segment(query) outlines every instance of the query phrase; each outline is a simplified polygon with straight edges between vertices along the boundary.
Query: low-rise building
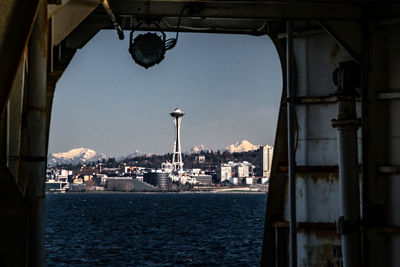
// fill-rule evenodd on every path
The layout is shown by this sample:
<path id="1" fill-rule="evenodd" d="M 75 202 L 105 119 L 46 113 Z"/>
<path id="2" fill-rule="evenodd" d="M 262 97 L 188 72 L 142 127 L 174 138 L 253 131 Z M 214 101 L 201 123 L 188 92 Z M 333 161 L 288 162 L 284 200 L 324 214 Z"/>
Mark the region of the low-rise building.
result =
<path id="1" fill-rule="evenodd" d="M 238 178 L 236 177 L 231 177 L 229 181 L 230 183 L 230 184 L 234 185 L 238 185 Z"/>
<path id="2" fill-rule="evenodd" d="M 201 175 L 196 175 L 191 177 L 196 179 L 196 183 L 199 184 L 204 185 L 208 185 L 212 184 L 212 175 L 211 175 L 199 174 Z"/>
<path id="3" fill-rule="evenodd" d="M 134 187 L 133 188 L 133 183 L 132 178 L 118 177 L 109 177 L 111 178 L 107 178 L 106 185 L 106 190 L 109 191 L 124 191 L 128 192 L 129 191 L 133 191 Z"/>
<path id="4" fill-rule="evenodd" d="M 242 183 L 244 185 L 252 185 L 254 181 L 253 177 L 245 177 L 247 178 L 243 178 Z"/>

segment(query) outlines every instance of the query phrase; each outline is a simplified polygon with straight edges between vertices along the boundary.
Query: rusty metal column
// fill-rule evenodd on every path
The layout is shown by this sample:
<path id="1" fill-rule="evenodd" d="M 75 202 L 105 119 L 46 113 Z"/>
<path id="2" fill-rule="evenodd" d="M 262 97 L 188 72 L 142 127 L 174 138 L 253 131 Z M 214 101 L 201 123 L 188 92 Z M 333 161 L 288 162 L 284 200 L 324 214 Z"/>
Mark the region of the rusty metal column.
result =
<path id="1" fill-rule="evenodd" d="M 360 69 L 358 65 L 355 61 L 341 62 L 339 67 L 334 73 L 334 81 L 338 88 L 337 94 L 338 98 L 337 106 L 338 108 L 338 120 L 332 120 L 333 127 L 337 128 L 338 155 L 339 167 L 339 182 L 341 203 L 341 216 L 338 220 L 338 231 L 341 235 L 344 266 L 346 267 L 361 266 L 361 246 L 360 223 L 360 195 L 359 186 L 357 129 L 359 125 L 356 115 L 356 104 L 355 102 L 357 94 L 356 90 L 360 85 Z"/>
<path id="2" fill-rule="evenodd" d="M 294 127 L 293 112 L 294 114 L 294 105 L 292 102 L 294 95 L 294 74 L 293 41 L 292 29 L 293 25 L 292 21 L 287 21 L 287 29 L 286 52 L 286 76 L 287 98 L 287 120 L 288 142 L 288 167 L 289 189 L 289 202 L 290 212 L 289 216 L 290 224 L 290 266 L 297 267 L 297 236 L 296 227 L 297 223 L 296 216 L 296 189 L 295 150 Z"/>
<path id="3" fill-rule="evenodd" d="M 29 43 L 29 70 L 27 100 L 27 154 L 24 160 L 26 161 L 28 178 L 26 192 L 26 197 L 28 205 L 28 266 L 38 267 L 45 265 L 45 241 L 44 237 L 45 233 L 44 203 L 45 191 L 46 155 L 46 88 L 47 66 L 47 35 L 48 31 L 47 16 L 47 1 L 42 1 L 38 13 Z"/>

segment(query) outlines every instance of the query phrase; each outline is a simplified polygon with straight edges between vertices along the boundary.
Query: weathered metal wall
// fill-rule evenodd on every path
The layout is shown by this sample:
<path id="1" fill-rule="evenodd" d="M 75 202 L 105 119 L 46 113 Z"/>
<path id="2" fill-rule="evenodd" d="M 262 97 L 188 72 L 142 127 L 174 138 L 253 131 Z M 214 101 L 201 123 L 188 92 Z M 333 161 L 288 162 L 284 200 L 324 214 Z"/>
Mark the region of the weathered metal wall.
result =
<path id="1" fill-rule="evenodd" d="M 347 40 L 355 59 L 359 60 L 362 72 L 361 96 L 357 101 L 357 117 L 361 118 L 361 127 L 358 131 L 358 158 L 360 177 L 360 199 L 362 222 L 359 226 L 362 232 L 362 265 L 367 266 L 400 266 L 400 198 L 398 193 L 400 189 L 400 75 L 400 25 L 397 20 L 387 19 L 357 25 L 349 23 L 349 28 L 356 30 L 354 39 L 342 40 L 341 46 L 336 41 L 347 34 L 345 29 L 335 28 L 330 33 L 339 38 L 335 40 L 326 33 L 302 36 L 298 34 L 294 43 L 297 79 L 295 96 L 297 125 L 296 132 L 298 141 L 296 149 L 297 177 L 296 184 L 297 218 L 297 242 L 298 266 L 328 266 L 342 261 L 341 236 L 336 234 L 336 222 L 341 214 L 338 172 L 338 150 L 336 129 L 332 128 L 331 120 L 337 117 L 335 86 L 332 80 L 333 71 L 342 62 L 353 59 L 342 46 Z M 287 176 L 287 158 L 284 147 L 275 150 L 269 196 L 263 255 L 263 266 L 286 266 L 289 249 L 288 228 L 289 214 Z M 285 145 L 286 133 L 286 117 L 280 114 L 275 146 Z M 298 30 L 316 30 L 312 24 L 297 24 Z M 287 96 L 283 95 L 281 109 L 281 114 L 286 112 L 285 102 Z M 276 42 L 280 52 L 284 49 L 282 43 Z M 284 213 L 278 212 L 283 208 Z"/>
<path id="2" fill-rule="evenodd" d="M 366 99 L 365 116 L 366 126 L 363 133 L 369 138 L 365 141 L 368 146 L 366 157 L 368 161 L 364 169 L 366 173 L 364 207 L 365 243 L 365 257 L 370 266 L 377 266 L 383 263 L 387 266 L 400 266 L 400 260 L 400 190 L 400 90 L 400 54 L 399 50 L 400 44 L 400 24 L 388 21 L 384 23 L 370 23 L 368 27 L 368 37 L 365 49 L 365 56 L 369 59 L 368 74 L 366 81 L 368 93 Z"/>
<path id="3" fill-rule="evenodd" d="M 298 266 L 327 266 L 341 263 L 341 238 L 336 232 L 335 223 L 340 215 L 337 136 L 337 130 L 333 128 L 331 120 L 337 118 L 337 106 L 335 93 L 337 89 L 332 80 L 334 70 L 339 66 L 339 62 L 348 61 L 351 57 L 333 38 L 323 31 L 305 35 L 297 34 L 294 40 L 294 49 L 296 76 L 294 104 L 295 102 L 296 138 L 296 175 L 297 241 Z M 278 153 L 274 153 L 273 170 L 268 200 L 266 234 L 266 240 L 274 238 L 275 242 L 264 242 L 264 266 L 284 266 L 288 263 L 285 258 L 289 252 L 288 237 L 283 239 L 277 235 L 279 229 L 279 235 L 288 236 L 289 208 L 287 174 L 287 160 L 285 148 L 279 148 Z M 280 146 L 287 137 L 285 129 L 278 129 L 275 143 L 275 147 Z M 311 24 L 295 23 L 298 32 L 306 29 L 318 27 Z M 282 96 L 281 113 L 286 111 L 286 95 Z M 286 117 L 280 115 L 278 125 L 285 125 Z M 283 247 L 287 252 L 276 251 L 276 246 L 280 251 Z M 265 250 L 275 251 L 274 255 Z M 279 217 L 279 209 L 283 210 Z M 284 241 L 284 245 L 278 243 Z M 358 110 L 360 114 L 360 103 Z M 361 149 L 361 138 L 359 144 Z M 278 46 L 283 44 L 278 42 Z"/>

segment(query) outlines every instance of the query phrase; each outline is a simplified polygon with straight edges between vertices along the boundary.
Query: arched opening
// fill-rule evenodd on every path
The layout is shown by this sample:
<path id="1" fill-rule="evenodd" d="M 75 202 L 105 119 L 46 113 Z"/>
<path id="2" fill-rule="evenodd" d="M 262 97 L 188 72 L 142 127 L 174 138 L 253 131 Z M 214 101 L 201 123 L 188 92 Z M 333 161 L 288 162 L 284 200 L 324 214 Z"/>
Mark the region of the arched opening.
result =
<path id="1" fill-rule="evenodd" d="M 205 150 L 221 151 L 234 142 L 246 139 L 257 145 L 273 145 L 282 90 L 282 74 L 278 56 L 270 39 L 264 36 L 260 37 L 237 35 L 181 34 L 178 45 L 166 53 L 166 59 L 158 65 L 146 70 L 133 62 L 127 51 L 127 42 L 118 41 L 114 32 L 102 31 L 77 54 L 57 85 L 53 107 L 50 136 L 49 153 L 61 152 L 80 147 L 91 148 L 112 157 L 124 156 L 135 151 L 160 154 L 172 152 L 173 144 L 172 123 L 168 114 L 177 105 L 185 111 L 182 127 L 182 151 L 188 151 L 194 146 L 204 145 Z M 138 264 L 143 263 L 164 264 L 224 264 L 236 261 L 252 265 L 260 262 L 266 202 L 266 195 L 213 194 L 157 195 L 142 194 L 128 195 L 97 194 L 85 195 L 52 195 L 47 197 L 47 251 L 49 265 L 58 264 L 67 258 L 64 253 L 72 253 L 74 258 L 71 263 L 86 262 L 90 264 Z M 125 251 L 122 258 L 109 259 L 110 254 L 118 255 L 118 251 Z M 62 250 L 63 258 L 56 255 L 60 248 L 57 244 L 70 248 Z M 155 251 L 154 247 L 161 247 L 161 251 Z"/>

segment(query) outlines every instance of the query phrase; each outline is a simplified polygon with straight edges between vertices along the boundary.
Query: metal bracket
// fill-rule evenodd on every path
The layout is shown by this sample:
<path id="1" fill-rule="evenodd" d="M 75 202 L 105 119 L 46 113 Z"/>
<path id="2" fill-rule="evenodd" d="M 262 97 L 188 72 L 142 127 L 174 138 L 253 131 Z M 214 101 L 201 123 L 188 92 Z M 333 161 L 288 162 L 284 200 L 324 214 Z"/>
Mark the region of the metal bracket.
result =
<path id="1" fill-rule="evenodd" d="M 337 234 L 342 235 L 346 235 L 351 234 L 351 232 L 355 229 L 358 224 L 352 224 L 351 221 L 345 220 L 344 216 L 340 216 L 338 219 L 337 224 Z"/>
<path id="2" fill-rule="evenodd" d="M 338 68 L 334 70 L 332 77 L 333 78 L 333 82 L 337 87 L 337 92 L 335 93 L 338 97 L 343 96 L 351 96 L 356 97 L 360 94 L 356 91 L 361 85 L 361 81 L 360 66 L 353 60 L 344 62 L 340 62 Z"/>

